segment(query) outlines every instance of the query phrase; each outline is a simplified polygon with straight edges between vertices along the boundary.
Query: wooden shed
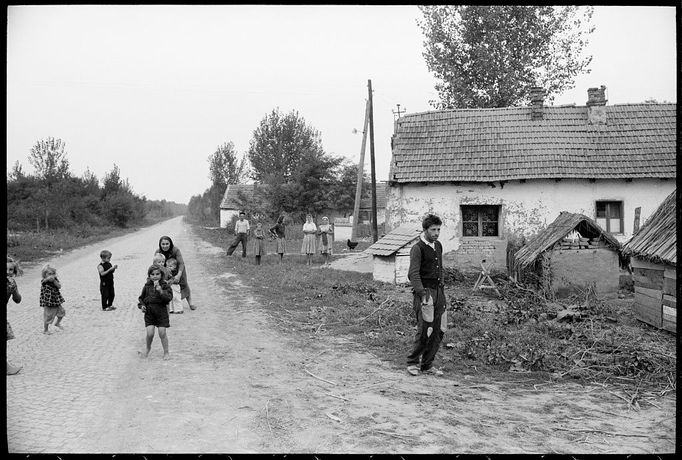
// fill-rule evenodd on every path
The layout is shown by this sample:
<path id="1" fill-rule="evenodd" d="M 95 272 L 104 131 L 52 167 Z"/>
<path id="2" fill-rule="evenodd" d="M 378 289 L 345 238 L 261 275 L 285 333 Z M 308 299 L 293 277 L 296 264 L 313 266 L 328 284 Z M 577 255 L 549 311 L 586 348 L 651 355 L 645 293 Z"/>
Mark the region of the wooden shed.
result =
<path id="1" fill-rule="evenodd" d="M 558 217 L 545 229 L 540 232 L 514 255 L 513 264 L 513 272 L 517 278 L 524 278 L 524 273 L 534 273 L 537 277 L 539 288 L 550 296 L 565 297 L 593 285 L 597 294 L 616 294 L 619 288 L 620 270 L 619 251 L 621 246 L 616 238 L 604 230 L 593 220 L 582 214 L 562 211 Z"/>
<path id="2" fill-rule="evenodd" d="M 422 230 L 421 226 L 414 224 L 399 227 L 390 232 L 369 247 L 364 252 L 372 254 L 373 258 L 373 279 L 380 281 L 399 284 L 410 282 L 407 277 L 410 260 L 409 256 L 411 248 L 417 241 Z"/>
<path id="3" fill-rule="evenodd" d="M 639 320 L 663 329 L 676 333 L 676 191 L 673 191 L 663 202 L 644 224 L 623 247 L 623 254 L 630 256 L 634 282 L 635 294 L 635 302 L 634 309 L 635 315 Z"/>

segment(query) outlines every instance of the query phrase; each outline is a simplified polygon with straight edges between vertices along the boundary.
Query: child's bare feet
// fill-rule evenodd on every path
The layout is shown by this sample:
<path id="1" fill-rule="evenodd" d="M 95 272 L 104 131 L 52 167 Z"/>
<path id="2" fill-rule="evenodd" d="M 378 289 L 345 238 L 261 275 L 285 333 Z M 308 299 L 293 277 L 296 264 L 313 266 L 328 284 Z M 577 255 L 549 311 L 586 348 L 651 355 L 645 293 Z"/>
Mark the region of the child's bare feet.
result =
<path id="1" fill-rule="evenodd" d="M 167 353 L 166 352 L 163 356 L 163 360 L 170 360 L 170 355 Z"/>
<path id="2" fill-rule="evenodd" d="M 49 330 L 45 330 L 44 329 L 43 334 L 48 335 L 54 334 L 53 333 L 53 331 Z"/>
<path id="3" fill-rule="evenodd" d="M 63 331 L 64 329 L 64 327 L 63 326 L 59 324 L 55 324 L 55 327 L 58 328 L 57 331 Z"/>

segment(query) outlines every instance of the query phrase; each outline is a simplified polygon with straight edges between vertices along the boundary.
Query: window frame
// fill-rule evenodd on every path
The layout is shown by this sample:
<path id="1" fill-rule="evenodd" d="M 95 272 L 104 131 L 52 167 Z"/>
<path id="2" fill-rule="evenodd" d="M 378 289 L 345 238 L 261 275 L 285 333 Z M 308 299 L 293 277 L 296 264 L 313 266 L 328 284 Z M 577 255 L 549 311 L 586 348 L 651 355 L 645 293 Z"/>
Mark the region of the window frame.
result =
<path id="1" fill-rule="evenodd" d="M 502 230 L 501 226 L 502 222 L 502 206 L 493 204 L 460 204 L 461 225 L 460 229 L 462 238 L 493 238 L 498 239 L 502 237 Z M 469 208 L 474 209 L 477 215 L 476 226 L 477 224 L 477 235 L 465 235 L 465 224 L 475 222 L 470 220 L 464 221 L 465 208 Z M 491 222 L 495 222 L 497 227 L 495 235 L 483 235 L 483 223 L 489 223 Z M 483 221 L 484 208 L 491 208 L 495 210 L 496 214 L 496 221 Z"/>
<path id="2" fill-rule="evenodd" d="M 624 202 L 617 200 L 597 200 L 595 203 L 595 220 L 601 227 L 600 219 L 604 219 L 606 224 L 603 229 L 612 234 L 624 234 Z M 611 229 L 611 221 L 618 219 L 620 226 L 620 231 L 614 233 Z M 598 217 L 600 205 L 604 205 L 605 217 Z M 617 210 L 618 216 L 613 218 L 612 214 L 613 210 Z"/>

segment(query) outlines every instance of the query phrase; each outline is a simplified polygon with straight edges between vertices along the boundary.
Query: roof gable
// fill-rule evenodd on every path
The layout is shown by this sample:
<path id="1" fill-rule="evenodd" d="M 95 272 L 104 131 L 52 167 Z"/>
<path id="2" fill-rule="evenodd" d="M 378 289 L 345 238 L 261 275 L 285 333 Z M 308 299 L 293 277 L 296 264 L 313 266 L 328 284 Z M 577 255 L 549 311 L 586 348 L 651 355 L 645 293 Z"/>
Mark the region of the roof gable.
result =
<path id="1" fill-rule="evenodd" d="M 543 119 L 531 120 L 531 107 L 518 107 L 483 109 L 460 109 L 425 112 L 405 115 L 396 121 L 396 131 L 392 143 L 393 154 L 389 173 L 390 181 L 401 183 L 462 181 L 481 182 L 521 179 L 560 178 L 676 178 L 676 104 L 625 104 L 605 107 L 607 123 L 603 125 L 587 123 L 587 107 L 543 107 Z"/>
<path id="2" fill-rule="evenodd" d="M 393 254 L 417 239 L 419 236 L 422 230 L 420 226 L 416 224 L 405 224 L 393 230 L 377 241 L 364 251 L 364 252 L 375 255 L 384 256 L 389 256 Z"/>
<path id="3" fill-rule="evenodd" d="M 620 243 L 609 233 L 604 230 L 593 220 L 583 214 L 573 213 L 562 211 L 558 217 L 546 228 L 538 233 L 530 242 L 517 251 L 514 257 L 517 263 L 522 267 L 529 265 L 543 252 L 550 248 L 566 236 L 576 228 L 585 237 L 592 235 L 599 235 L 603 237 L 609 245 L 617 249 L 621 247 Z"/>
<path id="4" fill-rule="evenodd" d="M 249 199 L 253 198 L 256 187 L 256 184 L 228 184 L 220 205 L 220 209 L 235 210 L 241 209 L 239 202 L 239 196 L 242 195 Z"/>
<path id="5" fill-rule="evenodd" d="M 623 253 L 627 255 L 639 257 L 655 263 L 665 262 L 671 264 L 676 265 L 676 189 L 666 198 L 633 237 L 623 246 Z"/>

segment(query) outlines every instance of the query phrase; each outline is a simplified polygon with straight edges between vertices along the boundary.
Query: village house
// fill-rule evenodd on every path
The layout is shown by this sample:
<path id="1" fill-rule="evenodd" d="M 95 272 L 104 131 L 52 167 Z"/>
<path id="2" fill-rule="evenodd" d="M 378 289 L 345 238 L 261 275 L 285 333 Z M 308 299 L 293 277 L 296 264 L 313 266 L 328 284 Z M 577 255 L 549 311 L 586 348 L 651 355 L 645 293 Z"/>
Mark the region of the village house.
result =
<path id="1" fill-rule="evenodd" d="M 635 295 L 634 313 L 639 320 L 655 326 L 676 333 L 676 194 L 674 190 L 660 205 L 637 233 L 623 246 L 623 254 L 630 257 L 633 274 Z"/>
<path id="2" fill-rule="evenodd" d="M 621 271 L 619 258 L 620 242 L 585 215 L 575 213 L 561 212 L 557 218 L 547 227 L 541 231 L 515 254 L 511 272 L 514 278 L 526 282 L 523 276 L 526 272 L 533 274 L 538 282 L 537 287 L 549 297 L 564 297 L 593 289 L 597 295 L 616 295 L 619 289 Z"/>
<path id="3" fill-rule="evenodd" d="M 387 198 L 387 230 L 409 223 L 418 223 L 427 212 L 436 213 L 443 221 L 440 240 L 444 248 L 444 263 L 477 268 L 483 258 L 494 268 L 505 269 L 508 240 L 518 245 L 544 228 L 563 211 L 582 214 L 589 217 L 622 243 L 632 236 L 635 219 L 646 219 L 675 187 L 676 167 L 676 103 L 648 103 L 607 105 L 605 88 L 589 88 L 586 106 L 545 106 L 542 88 L 532 88 L 529 107 L 439 110 L 405 115 L 396 120 Z"/>
<path id="4" fill-rule="evenodd" d="M 232 219 L 237 216 L 241 210 L 246 211 L 244 204 L 253 201 L 258 185 L 254 184 L 228 184 L 222 200 L 220 204 L 220 228 L 226 228 L 230 224 Z"/>

